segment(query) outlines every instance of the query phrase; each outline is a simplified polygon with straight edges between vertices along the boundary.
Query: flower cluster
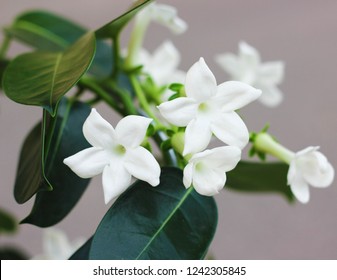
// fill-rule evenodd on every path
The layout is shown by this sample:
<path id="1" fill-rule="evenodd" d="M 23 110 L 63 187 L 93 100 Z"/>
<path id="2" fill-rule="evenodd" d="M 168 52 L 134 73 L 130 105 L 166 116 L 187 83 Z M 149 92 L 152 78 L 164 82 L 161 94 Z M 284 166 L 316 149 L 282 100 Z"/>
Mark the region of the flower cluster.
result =
<path id="1" fill-rule="evenodd" d="M 241 149 L 245 147 L 248 142 L 249 136 L 247 128 L 242 120 L 235 111 L 241 108 L 259 97 L 261 93 L 261 91 L 241 82 L 231 81 L 217 85 L 216 80 L 213 74 L 206 64 L 202 57 L 187 71 L 185 86 L 186 97 L 181 97 L 163 103 L 158 107 L 160 112 L 167 121 L 176 126 L 181 127 L 186 127 L 184 141 L 184 147 L 182 155 L 189 157 L 188 164 L 184 170 L 184 183 L 185 187 L 190 187 L 192 183 L 196 190 L 203 195 L 212 195 L 216 193 L 224 186 L 226 179 L 225 172 L 229 171 L 234 168 L 241 158 Z M 213 134 L 221 141 L 229 146 L 204 151 L 209 144 Z"/>
<path id="2" fill-rule="evenodd" d="M 177 14 L 176 8 L 166 5 L 152 3 L 138 14 L 124 63 L 130 68 L 142 65 L 141 75 L 137 77 L 148 96 L 144 96 L 142 92 L 136 90 L 145 113 L 153 119 L 139 116 L 127 116 L 118 123 L 115 129 L 108 123 L 93 109 L 83 127 L 84 136 L 93 147 L 80 152 L 63 160 L 79 177 L 88 178 L 103 173 L 102 177 L 105 201 L 107 203 L 125 191 L 130 184 L 132 176 L 155 186 L 159 184 L 160 166 L 152 154 L 140 145 L 147 141 L 146 132 L 151 121 L 162 129 L 176 131 L 170 140 L 173 150 L 184 159 L 183 183 L 186 188 L 193 186 L 198 193 L 208 196 L 218 193 L 226 184 L 226 173 L 234 168 L 241 159 L 242 149 L 249 143 L 249 131 L 237 111 L 257 99 L 266 106 L 274 107 L 281 103 L 283 95 L 277 87 L 284 78 L 284 63 L 280 61 L 262 63 L 259 52 L 255 48 L 244 42 L 239 43 L 239 54 L 225 53 L 217 55 L 215 59 L 219 66 L 229 73 L 232 80 L 217 85 L 216 79 L 202 57 L 186 72 L 178 69 L 180 54 L 171 41 L 166 41 L 151 54 L 141 47 L 146 29 L 151 21 L 155 21 L 167 27 L 175 33 L 180 34 L 186 31 L 187 25 Z M 308 148 L 295 154 L 275 144 L 270 145 L 272 138 L 256 137 L 253 147 L 258 151 L 274 155 L 289 164 L 288 182 L 295 197 L 305 204 L 309 199 L 308 184 L 319 187 L 331 185 L 334 175 L 334 170 L 321 153 L 317 152 L 317 148 Z M 209 149 L 208 147 L 214 135 L 224 146 Z M 168 86 L 173 83 L 182 84 L 179 93 L 174 95 Z M 155 104 L 161 115 L 160 116 L 151 102 Z"/>

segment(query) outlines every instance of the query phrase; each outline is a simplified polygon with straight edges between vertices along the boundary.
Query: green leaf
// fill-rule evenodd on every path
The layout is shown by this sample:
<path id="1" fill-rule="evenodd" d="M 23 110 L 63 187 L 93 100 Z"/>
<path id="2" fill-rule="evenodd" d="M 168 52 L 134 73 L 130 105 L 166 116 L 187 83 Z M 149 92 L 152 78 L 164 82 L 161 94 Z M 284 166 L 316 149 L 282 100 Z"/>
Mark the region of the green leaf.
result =
<path id="1" fill-rule="evenodd" d="M 92 33 L 87 33 L 63 52 L 37 52 L 20 55 L 11 62 L 6 68 L 3 79 L 3 87 L 5 92 L 8 97 L 16 102 L 28 105 L 33 105 L 42 106 L 54 116 L 56 112 L 55 110 L 59 101 L 77 82 L 87 70 L 95 54 L 95 35 Z"/>
<path id="2" fill-rule="evenodd" d="M 12 233 L 16 231 L 17 227 L 17 222 L 15 218 L 10 214 L 2 209 L 0 209 L 0 234 L 3 233 Z"/>
<path id="3" fill-rule="evenodd" d="M 13 38 L 15 38 L 23 42 L 40 50 L 49 51 L 61 51 L 63 50 L 76 41 L 87 32 L 86 29 L 60 16 L 44 11 L 37 10 L 23 13 L 17 17 L 11 26 L 5 28 L 4 31 Z"/>
<path id="4" fill-rule="evenodd" d="M 91 237 L 87 242 L 82 245 L 69 259 L 70 260 L 89 260 L 89 254 L 91 246 L 92 240 L 93 238 Z"/>
<path id="5" fill-rule="evenodd" d="M 41 11 L 37 10 L 24 13 L 17 17 L 12 25 L 4 29 L 10 36 L 35 48 L 38 50 L 47 51 L 63 51 L 86 33 L 89 31 L 87 29 L 77 24 L 58 15 L 45 11 Z M 96 41 L 96 54 L 89 71 L 90 74 L 99 77 L 104 77 L 109 75 L 112 70 L 112 47 L 101 40 Z"/>
<path id="6" fill-rule="evenodd" d="M 0 88 L 2 88 L 2 84 L 1 81 L 5 70 L 9 63 L 9 61 L 7 60 L 0 60 Z"/>
<path id="7" fill-rule="evenodd" d="M 109 23 L 100 28 L 96 31 L 96 34 L 98 38 L 116 38 L 125 25 L 143 8 L 147 5 L 153 1 L 154 0 L 140 0 L 136 2 L 123 14 Z"/>
<path id="8" fill-rule="evenodd" d="M 227 177 L 226 188 L 231 190 L 238 191 L 246 192 L 267 193 L 279 193 L 285 196 L 290 202 L 294 201 L 294 197 L 287 183 L 287 179 L 288 165 L 286 164 L 277 162 L 273 163 L 271 162 L 267 163 L 253 162 L 249 162 L 241 161 L 236 167 L 235 169 L 227 173 Z"/>
<path id="9" fill-rule="evenodd" d="M 7 247 L 3 248 L 0 248 L 0 260 L 27 260 L 28 258 L 28 256 L 26 254 L 19 250 L 15 248 L 11 247 Z"/>
<path id="10" fill-rule="evenodd" d="M 43 189 L 46 190 L 50 190 L 51 188 L 49 184 L 44 181 L 42 166 L 43 151 L 43 142 L 42 138 L 43 133 L 42 124 L 40 123 L 35 126 L 24 141 L 22 148 L 20 153 L 19 164 L 17 169 L 16 178 L 14 189 L 14 194 L 15 200 L 19 203 L 23 203 L 30 199 L 36 192 Z"/>
<path id="11" fill-rule="evenodd" d="M 59 106 L 57 116 L 50 120 L 46 134 L 46 139 L 50 139 L 50 145 L 46 140 L 44 169 L 45 175 L 54 190 L 50 191 L 40 191 L 37 193 L 33 208 L 29 216 L 22 221 L 22 223 L 28 223 L 43 227 L 47 227 L 55 224 L 62 220 L 71 210 L 79 200 L 88 185 L 89 180 L 80 178 L 67 167 L 63 162 L 64 158 L 68 157 L 90 146 L 85 139 L 82 132 L 82 128 L 83 124 L 90 112 L 90 107 L 84 103 L 78 102 L 73 102 L 63 99 Z M 47 187 L 39 185 L 39 189 Z M 41 184 L 46 185 L 46 180 Z M 16 185 L 17 189 L 22 186 Z M 21 182 L 25 179 L 21 177 Z"/>
<path id="12" fill-rule="evenodd" d="M 186 190 L 182 182 L 182 171 L 176 168 L 163 168 L 160 183 L 156 188 L 142 181 L 138 181 L 129 188 L 113 205 L 108 211 L 98 227 L 94 235 L 89 255 L 90 259 L 202 259 L 205 255 L 215 233 L 217 222 L 217 208 L 213 198 L 199 195 L 193 188 Z"/>

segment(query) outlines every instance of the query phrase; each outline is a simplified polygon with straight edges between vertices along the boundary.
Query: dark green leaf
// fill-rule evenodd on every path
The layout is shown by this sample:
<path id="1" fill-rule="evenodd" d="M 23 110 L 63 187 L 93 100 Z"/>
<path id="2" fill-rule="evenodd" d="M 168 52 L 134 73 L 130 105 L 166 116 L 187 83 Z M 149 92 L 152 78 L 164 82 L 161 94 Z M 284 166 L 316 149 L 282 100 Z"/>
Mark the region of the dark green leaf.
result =
<path id="1" fill-rule="evenodd" d="M 285 196 L 290 202 L 294 200 L 294 197 L 290 189 L 287 185 L 287 179 L 288 165 L 283 163 L 272 163 L 248 162 L 242 161 L 237 165 L 235 169 L 227 173 L 227 177 L 226 188 L 232 190 L 246 192 L 269 193 L 279 193 Z"/>
<path id="2" fill-rule="evenodd" d="M 0 209 L 0 234 L 3 233 L 12 233 L 16 231 L 17 227 L 17 222 L 15 218 L 10 214 L 2 209 Z"/>
<path id="3" fill-rule="evenodd" d="M 36 10 L 23 13 L 17 17 L 12 25 L 5 28 L 5 32 L 12 37 L 34 47 L 39 50 L 50 51 L 61 51 L 76 41 L 87 32 L 84 28 L 62 17 L 45 11 Z"/>
<path id="4" fill-rule="evenodd" d="M 114 204 L 109 210 L 101 222 L 93 238 L 89 255 L 90 259 L 201 259 L 205 255 L 214 235 L 217 223 L 217 208 L 213 198 L 199 195 L 191 188 L 186 190 L 182 182 L 182 171 L 176 168 L 164 168 L 162 173 L 158 187 L 153 187 L 142 181 L 138 181 L 129 188 Z"/>
<path id="5" fill-rule="evenodd" d="M 89 260 L 89 253 L 91 246 L 92 240 L 93 238 L 91 237 L 88 241 L 79 248 L 69 259 L 70 260 Z"/>
<path id="6" fill-rule="evenodd" d="M 58 115 L 52 120 L 48 127 L 49 128 L 46 134 L 46 138 L 51 140 L 50 146 L 46 144 L 45 174 L 54 190 L 50 191 L 41 191 L 37 193 L 33 208 L 29 216 L 22 221 L 22 223 L 28 223 L 43 227 L 47 227 L 55 224 L 62 220 L 71 210 L 78 201 L 88 185 L 89 180 L 80 178 L 67 167 L 63 162 L 64 158 L 68 157 L 90 146 L 85 139 L 82 132 L 82 127 L 85 120 L 90 112 L 89 106 L 83 103 L 77 102 L 73 103 L 65 99 L 59 104 Z"/>
<path id="7" fill-rule="evenodd" d="M 9 247 L 5 247 L 7 248 L 1 248 L 0 251 L 0 260 L 27 260 L 28 258 L 28 256 L 26 254 L 19 250 L 15 248 Z"/>
<path id="8" fill-rule="evenodd" d="M 44 181 L 42 166 L 43 150 L 43 133 L 42 124 L 40 123 L 33 128 L 33 129 L 28 135 L 23 144 L 20 154 L 19 163 L 17 171 L 15 184 L 14 189 L 14 197 L 18 203 L 23 203 L 30 199 L 37 191 L 42 190 L 50 190 L 51 188 L 49 184 Z"/>
<path id="9" fill-rule="evenodd" d="M 2 88 L 2 78 L 5 70 L 9 63 L 9 61 L 7 60 L 0 60 L 0 88 Z"/>
<path id="10" fill-rule="evenodd" d="M 140 0 L 136 2 L 123 14 L 109 23 L 105 25 L 96 31 L 96 34 L 98 38 L 116 38 L 117 36 L 123 28 L 140 10 L 153 1 L 154 0 Z"/>
<path id="11" fill-rule="evenodd" d="M 39 50 L 46 51 L 63 51 L 87 32 L 87 29 L 60 16 L 46 11 L 30 11 L 18 16 L 14 22 L 10 27 L 5 28 L 5 30 L 10 36 L 23 42 Z M 100 40 L 98 40 L 96 44 L 96 54 L 93 62 L 89 70 L 89 73 L 99 77 L 104 77 L 110 75 L 112 68 L 112 53 L 111 46 Z"/>
<path id="12" fill-rule="evenodd" d="M 3 87 L 6 95 L 11 99 L 21 104 L 42 106 L 54 116 L 57 105 L 60 100 L 77 82 L 87 70 L 95 54 L 95 35 L 92 33 L 87 33 L 63 52 L 37 52 L 20 55 L 11 62 L 6 68 L 3 79 Z"/>

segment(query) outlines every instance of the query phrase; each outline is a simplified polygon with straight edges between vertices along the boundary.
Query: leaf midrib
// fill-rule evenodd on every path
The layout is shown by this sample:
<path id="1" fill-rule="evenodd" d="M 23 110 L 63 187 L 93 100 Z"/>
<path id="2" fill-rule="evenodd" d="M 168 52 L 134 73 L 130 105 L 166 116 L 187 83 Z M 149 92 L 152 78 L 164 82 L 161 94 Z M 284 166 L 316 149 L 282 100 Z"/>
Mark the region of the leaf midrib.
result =
<path id="1" fill-rule="evenodd" d="M 136 260 L 140 259 L 140 258 L 144 252 L 145 253 L 157 237 L 167 225 L 171 219 L 180 208 L 185 201 L 191 193 L 192 192 L 194 188 L 191 186 L 186 192 L 179 202 L 175 207 L 168 217 L 166 218 L 159 228 L 152 237 L 143 249 L 138 255 L 136 258 Z"/>

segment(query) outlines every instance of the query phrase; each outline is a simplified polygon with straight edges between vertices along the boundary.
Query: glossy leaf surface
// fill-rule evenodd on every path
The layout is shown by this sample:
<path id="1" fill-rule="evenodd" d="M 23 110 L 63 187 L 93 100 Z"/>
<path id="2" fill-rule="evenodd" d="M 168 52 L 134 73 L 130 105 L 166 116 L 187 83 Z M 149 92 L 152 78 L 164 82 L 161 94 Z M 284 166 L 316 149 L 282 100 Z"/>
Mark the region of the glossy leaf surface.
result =
<path id="1" fill-rule="evenodd" d="M 287 179 L 288 165 L 279 162 L 271 163 L 249 162 L 241 161 L 236 167 L 235 169 L 227 173 L 227 180 L 225 189 L 227 188 L 235 191 L 263 193 L 278 193 L 284 195 L 290 202 L 294 200 L 294 197 L 291 191 L 289 186 L 287 186 Z"/>
<path id="2" fill-rule="evenodd" d="M 5 31 L 12 37 L 21 41 L 38 50 L 47 51 L 63 51 L 87 32 L 87 29 L 77 24 L 58 15 L 45 11 L 36 10 L 24 13 L 17 17 L 12 25 L 6 28 Z M 96 54 L 89 71 L 90 74 L 99 77 L 103 77 L 107 76 L 111 73 L 112 65 L 112 51 L 111 46 L 100 40 L 96 40 Z"/>
<path id="3" fill-rule="evenodd" d="M 34 105 L 41 106 L 55 116 L 55 110 L 59 101 L 76 83 L 87 70 L 95 54 L 95 35 L 92 33 L 87 33 L 63 52 L 37 52 L 20 55 L 11 62 L 6 68 L 3 79 L 3 85 L 6 95 L 11 99 L 16 102 L 28 105 Z"/>
<path id="4" fill-rule="evenodd" d="M 160 180 L 160 185 L 153 187 L 142 181 L 137 181 L 113 204 L 101 222 L 93 238 L 90 251 L 89 259 L 202 259 L 206 253 L 215 232 L 217 221 L 217 210 L 214 199 L 210 197 L 201 196 L 192 189 L 185 190 L 182 181 L 182 171 L 176 168 L 163 168 Z"/>
<path id="5" fill-rule="evenodd" d="M 79 177 L 63 164 L 63 159 L 78 152 L 90 146 L 83 136 L 82 129 L 83 124 L 90 112 L 90 106 L 79 102 L 72 103 L 64 98 L 59 107 L 57 117 L 49 119 L 48 131 L 46 131 L 46 139 L 50 139 L 50 145 L 45 144 L 45 157 L 44 168 L 45 176 L 53 187 L 52 191 L 40 191 L 37 193 L 33 208 L 29 216 L 22 223 L 30 223 L 42 227 L 52 226 L 64 218 L 71 210 L 78 201 L 88 185 L 89 180 L 85 180 Z M 48 182 L 42 181 L 37 188 L 42 190 Z M 20 188 L 20 184 L 15 187 Z M 24 181 L 25 177 L 20 180 Z"/>

